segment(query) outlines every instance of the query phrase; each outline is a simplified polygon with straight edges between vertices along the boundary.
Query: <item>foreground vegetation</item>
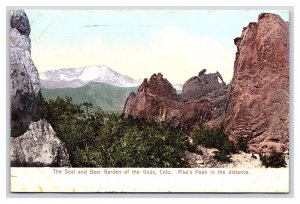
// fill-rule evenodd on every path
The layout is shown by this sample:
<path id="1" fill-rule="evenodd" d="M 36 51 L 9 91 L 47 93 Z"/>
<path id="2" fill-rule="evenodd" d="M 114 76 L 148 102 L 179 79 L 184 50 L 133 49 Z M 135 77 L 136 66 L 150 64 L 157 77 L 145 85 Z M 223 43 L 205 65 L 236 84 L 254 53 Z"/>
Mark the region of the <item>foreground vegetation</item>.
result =
<path id="1" fill-rule="evenodd" d="M 184 129 L 171 127 L 167 124 L 163 122 L 149 122 L 143 119 L 135 119 L 131 117 L 126 118 L 122 115 L 113 113 L 105 113 L 99 108 L 94 108 L 92 104 L 87 102 L 79 104 L 73 103 L 72 98 L 68 97 L 64 99 L 59 97 L 47 101 L 40 92 L 39 97 L 39 107 L 41 116 L 47 120 L 52 126 L 57 135 L 64 143 L 68 151 L 70 157 L 70 161 L 73 167 L 169 167 L 173 168 L 188 167 L 188 162 L 185 157 L 186 151 L 194 152 L 198 154 L 204 154 L 196 145 L 201 145 L 207 148 L 216 148 L 214 159 L 222 163 L 228 163 L 232 162 L 231 155 L 240 151 L 247 152 L 248 146 L 245 140 L 240 139 L 237 144 L 233 144 L 225 133 L 220 128 L 212 129 L 200 125 L 195 128 L 192 133 L 194 140 L 194 144 L 189 144 Z M 274 154 L 268 156 L 261 154 L 259 155 L 263 166 L 268 167 L 285 167 L 286 163 L 283 154 Z"/>
<path id="2" fill-rule="evenodd" d="M 216 148 L 218 151 L 215 152 L 215 154 L 214 158 L 218 161 L 224 163 L 228 163 L 232 161 L 231 158 L 231 154 L 237 153 L 239 149 L 231 142 L 229 141 L 228 136 L 224 133 L 222 129 L 218 128 L 212 129 L 214 128 L 208 128 L 201 125 L 200 125 L 195 128 L 193 132 L 194 138 L 194 143 L 197 145 L 202 145 L 207 148 Z"/>
<path id="3" fill-rule="evenodd" d="M 269 155 L 265 155 L 261 153 L 259 155 L 261 161 L 263 166 L 265 166 L 267 168 L 275 168 L 286 167 L 287 165 L 286 160 L 285 162 L 285 157 L 283 153 L 273 152 Z"/>
<path id="4" fill-rule="evenodd" d="M 106 114 L 100 109 L 94 109 L 91 103 L 83 103 L 79 105 L 73 103 L 71 98 L 63 99 L 59 98 L 46 101 L 40 93 L 39 100 L 40 113 L 52 126 L 57 135 L 64 143 L 70 156 L 70 160 L 73 167 L 175 167 L 186 167 L 187 163 L 185 160 L 186 142 L 185 135 L 182 129 L 178 128 L 173 128 L 165 123 L 148 122 L 142 119 L 125 118 L 119 114 Z"/>

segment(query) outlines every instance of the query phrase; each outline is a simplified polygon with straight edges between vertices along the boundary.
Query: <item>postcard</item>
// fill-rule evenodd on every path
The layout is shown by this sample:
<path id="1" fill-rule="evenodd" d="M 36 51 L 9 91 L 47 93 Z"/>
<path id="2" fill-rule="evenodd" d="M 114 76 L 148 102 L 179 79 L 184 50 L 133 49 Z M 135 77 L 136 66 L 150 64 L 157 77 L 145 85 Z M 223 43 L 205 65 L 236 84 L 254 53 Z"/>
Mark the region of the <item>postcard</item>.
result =
<path id="1" fill-rule="evenodd" d="M 9 52 L 11 121 L 10 142 L 10 192 L 101 192 L 218 193 L 222 192 L 241 193 L 289 193 L 289 85 L 289 48 L 290 41 L 289 10 L 232 10 L 137 8 L 124 7 L 116 9 L 77 9 L 71 8 L 57 9 L 9 8 Z"/>

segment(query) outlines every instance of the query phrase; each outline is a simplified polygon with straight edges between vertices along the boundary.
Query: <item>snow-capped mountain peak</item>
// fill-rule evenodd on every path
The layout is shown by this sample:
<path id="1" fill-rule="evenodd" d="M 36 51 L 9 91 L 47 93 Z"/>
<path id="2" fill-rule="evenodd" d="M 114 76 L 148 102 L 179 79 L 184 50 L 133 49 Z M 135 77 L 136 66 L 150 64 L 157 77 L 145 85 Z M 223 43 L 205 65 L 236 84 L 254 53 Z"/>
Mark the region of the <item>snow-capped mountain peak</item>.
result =
<path id="1" fill-rule="evenodd" d="M 125 87 L 130 87 L 139 86 L 140 84 L 139 82 L 129 77 L 130 76 L 123 75 L 119 73 L 104 65 L 93 65 L 80 68 L 71 68 L 55 70 L 45 72 L 40 74 L 41 83 L 43 88 L 65 88 L 70 87 L 72 88 L 79 87 L 91 82 L 98 82 L 107 83 L 114 86 Z"/>

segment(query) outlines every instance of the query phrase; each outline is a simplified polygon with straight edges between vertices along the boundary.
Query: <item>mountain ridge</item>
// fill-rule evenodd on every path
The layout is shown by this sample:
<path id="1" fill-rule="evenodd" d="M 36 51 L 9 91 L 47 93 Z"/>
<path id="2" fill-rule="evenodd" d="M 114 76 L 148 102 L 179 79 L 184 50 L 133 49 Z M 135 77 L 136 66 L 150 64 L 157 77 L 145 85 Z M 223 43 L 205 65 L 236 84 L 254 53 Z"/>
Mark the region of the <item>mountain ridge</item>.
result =
<path id="1" fill-rule="evenodd" d="M 104 65 L 90 65 L 85 67 L 73 68 L 64 68 L 56 70 L 47 71 L 40 74 L 41 82 L 43 88 L 74 88 L 83 86 L 91 82 L 95 82 L 106 83 L 114 86 L 123 87 L 132 87 L 139 86 L 140 82 L 126 75 L 123 75 Z"/>
<path id="2" fill-rule="evenodd" d="M 93 104 L 94 108 L 100 107 L 102 109 L 106 112 L 122 112 L 123 106 L 127 97 L 132 91 L 136 91 L 138 88 L 138 86 L 134 87 L 117 87 L 106 83 L 96 82 L 91 82 L 81 87 L 71 88 L 64 88 L 48 89 L 42 88 L 42 93 L 46 100 L 55 99 L 59 96 L 59 97 L 63 98 L 67 97 L 71 97 L 73 101 L 78 104 L 85 102 L 89 102 Z"/>

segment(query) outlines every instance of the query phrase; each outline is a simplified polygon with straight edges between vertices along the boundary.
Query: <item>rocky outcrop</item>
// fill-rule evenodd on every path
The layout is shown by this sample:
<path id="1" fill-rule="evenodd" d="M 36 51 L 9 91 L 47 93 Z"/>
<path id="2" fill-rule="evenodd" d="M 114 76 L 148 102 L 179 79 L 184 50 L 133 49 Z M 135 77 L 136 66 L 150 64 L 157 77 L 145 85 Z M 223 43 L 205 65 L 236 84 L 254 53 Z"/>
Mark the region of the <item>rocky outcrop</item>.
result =
<path id="1" fill-rule="evenodd" d="M 194 99 L 183 103 L 183 108 L 181 112 L 182 114 L 180 125 L 181 127 L 185 127 L 190 128 L 197 124 L 201 124 L 212 128 L 215 127 L 221 127 L 225 116 L 225 111 L 227 99 L 227 88 L 226 86 L 211 92 L 198 99 Z"/>
<path id="2" fill-rule="evenodd" d="M 38 72 L 31 58 L 31 44 L 29 36 L 30 32 L 30 28 L 28 18 L 23 10 L 17 10 L 12 12 L 11 19 L 10 46 L 11 89 L 11 118 L 12 136 L 15 137 L 20 135 L 24 133 L 27 129 L 31 121 L 38 121 L 40 118 L 38 113 L 37 102 L 37 95 L 40 89 L 39 77 Z"/>
<path id="3" fill-rule="evenodd" d="M 43 167 L 47 166 L 54 167 L 70 167 L 69 156 L 61 141 L 57 138 L 55 133 L 51 126 L 47 121 L 42 119 L 41 121 L 31 123 L 26 133 L 16 138 L 11 138 L 11 166 L 34 167 Z"/>
<path id="4" fill-rule="evenodd" d="M 30 25 L 29 20 L 24 10 L 13 10 L 11 14 L 11 27 L 17 29 L 21 35 L 25 35 L 25 36 L 29 37 L 31 29 Z"/>
<path id="5" fill-rule="evenodd" d="M 163 78 L 163 74 L 157 73 L 159 74 L 154 74 L 150 77 L 149 82 L 146 78 L 140 86 L 136 94 L 132 92 L 127 99 L 124 106 L 123 112 L 126 116 L 130 115 L 136 118 L 143 118 L 148 120 L 161 121 L 166 121 L 176 126 L 180 124 L 181 118 L 181 114 L 182 104 L 180 101 L 180 97 L 178 96 L 176 91 L 168 80 Z"/>
<path id="6" fill-rule="evenodd" d="M 146 78 L 139 88 L 136 94 L 132 92 L 127 99 L 125 103 L 123 113 L 127 116 L 131 115 L 135 118 L 143 118 L 148 120 L 161 121 L 165 121 L 174 126 L 180 126 L 188 129 L 192 128 L 195 124 L 200 123 L 210 126 L 220 126 L 225 116 L 226 93 L 227 87 L 224 82 L 219 83 L 218 80 L 219 73 L 213 74 L 206 74 L 203 72 L 199 76 L 193 77 L 184 84 L 184 89 L 182 94 L 178 95 L 176 91 L 168 80 L 164 79 L 162 73 L 152 75 L 148 82 Z M 194 93 L 193 87 L 198 90 L 202 92 L 196 96 L 191 93 Z"/>
<path id="7" fill-rule="evenodd" d="M 281 19 L 278 15 L 264 13 L 259 16 L 257 23 L 250 23 L 247 27 L 243 29 L 242 36 L 234 40 L 237 47 L 236 59 L 234 65 L 234 73 L 232 81 L 229 88 L 229 96 L 228 105 L 224 122 L 224 129 L 232 141 L 237 142 L 241 137 L 248 141 L 250 151 L 259 152 L 270 152 L 274 151 L 281 152 L 288 150 L 289 142 L 289 50 L 289 24 Z"/>
<path id="8" fill-rule="evenodd" d="M 51 126 L 45 120 L 41 120 L 38 109 L 38 103 L 37 99 L 40 88 L 40 80 L 38 72 L 31 58 L 31 42 L 29 37 L 30 31 L 30 27 L 28 18 L 23 10 L 13 10 L 11 13 L 10 51 L 11 90 L 11 166 L 70 166 L 69 157 L 67 152 L 61 141 L 57 138 Z"/>
<path id="9" fill-rule="evenodd" d="M 187 81 L 185 83 L 183 86 L 183 90 L 182 91 L 181 96 L 184 101 L 188 101 L 194 99 L 199 99 L 209 93 L 214 92 L 218 95 L 222 95 L 223 93 L 224 88 L 226 88 L 226 85 L 222 77 L 219 73 L 220 72 L 205 74 L 206 70 L 206 69 L 201 70 L 198 75 L 191 78 Z M 220 90 L 219 92 L 216 90 Z M 219 81 L 220 79 L 221 83 Z"/>

